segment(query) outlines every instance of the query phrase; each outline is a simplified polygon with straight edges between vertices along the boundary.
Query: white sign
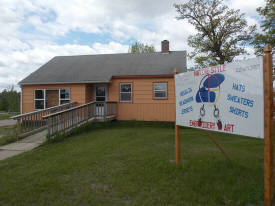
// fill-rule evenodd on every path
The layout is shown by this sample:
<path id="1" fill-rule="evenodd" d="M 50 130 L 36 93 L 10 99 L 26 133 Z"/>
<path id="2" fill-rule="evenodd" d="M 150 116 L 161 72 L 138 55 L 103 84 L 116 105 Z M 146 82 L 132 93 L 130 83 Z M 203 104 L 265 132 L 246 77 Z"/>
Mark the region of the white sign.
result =
<path id="1" fill-rule="evenodd" d="M 264 138 L 264 107 L 263 84 L 263 57 L 230 63 L 202 69 L 179 74 L 175 75 L 176 93 L 176 121 L 177 125 L 192 127 L 241 135 Z"/>

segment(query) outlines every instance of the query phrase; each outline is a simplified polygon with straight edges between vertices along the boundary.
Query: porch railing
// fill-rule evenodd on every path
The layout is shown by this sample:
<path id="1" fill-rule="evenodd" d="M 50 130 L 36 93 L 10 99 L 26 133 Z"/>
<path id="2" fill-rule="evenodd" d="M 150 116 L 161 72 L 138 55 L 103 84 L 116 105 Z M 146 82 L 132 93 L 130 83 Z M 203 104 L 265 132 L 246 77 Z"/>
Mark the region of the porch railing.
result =
<path id="1" fill-rule="evenodd" d="M 64 131 L 74 126 L 84 122 L 95 121 L 100 121 L 104 122 L 116 119 L 117 109 L 117 102 L 92 102 L 83 105 L 62 111 L 56 113 L 43 116 L 42 118 L 48 120 L 48 135 L 52 136 L 53 135 L 61 131 Z"/>
<path id="2" fill-rule="evenodd" d="M 42 110 L 24 114 L 11 117 L 12 119 L 17 120 L 17 137 L 18 139 L 25 136 L 32 134 L 47 128 L 48 123 L 47 120 L 46 120 L 42 118 L 43 116 L 58 112 L 75 107 L 76 103 L 77 102 L 72 102 L 70 103 L 62 104 L 62 105 L 49 108 Z"/>

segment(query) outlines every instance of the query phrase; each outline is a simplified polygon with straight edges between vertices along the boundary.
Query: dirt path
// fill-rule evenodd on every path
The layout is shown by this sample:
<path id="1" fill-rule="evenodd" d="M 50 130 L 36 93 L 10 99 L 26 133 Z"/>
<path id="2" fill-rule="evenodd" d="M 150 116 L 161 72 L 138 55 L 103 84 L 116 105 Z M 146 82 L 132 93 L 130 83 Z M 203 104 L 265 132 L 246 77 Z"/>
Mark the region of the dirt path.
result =
<path id="1" fill-rule="evenodd" d="M 3 120 L 0 120 L 0 127 L 5 126 L 12 126 L 17 124 L 17 121 L 12 119 L 7 119 Z"/>

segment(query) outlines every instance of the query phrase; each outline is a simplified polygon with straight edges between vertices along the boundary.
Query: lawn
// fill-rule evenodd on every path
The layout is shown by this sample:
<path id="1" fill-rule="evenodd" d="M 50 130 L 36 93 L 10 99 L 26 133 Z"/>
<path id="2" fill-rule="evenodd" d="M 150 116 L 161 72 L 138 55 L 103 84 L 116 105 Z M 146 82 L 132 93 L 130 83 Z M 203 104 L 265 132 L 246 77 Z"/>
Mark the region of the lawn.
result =
<path id="1" fill-rule="evenodd" d="M 13 142 L 17 140 L 16 131 L 16 126 L 3 126 L 5 127 L 0 127 L 0 146 L 3 145 L 7 144 L 11 142 Z M 19 114 L 12 114 L 4 113 L 0 113 L 0 120 L 10 119 L 10 117 L 18 115 Z M 2 137 L 3 136 L 5 137 Z"/>
<path id="2" fill-rule="evenodd" d="M 0 120 L 9 119 L 11 118 L 9 117 L 15 116 L 20 114 L 16 114 L 15 112 L 15 114 L 1 113 L 0 114 Z"/>
<path id="3" fill-rule="evenodd" d="M 254 205 L 263 205 L 263 184 L 264 140 L 221 133 L 212 133 L 230 157 L 231 161 L 227 160 L 208 136 L 205 131 L 194 129 L 181 129 L 181 154 L 182 160 L 177 167 L 174 162 L 175 153 L 174 142 L 174 129 L 168 128 L 139 126 L 127 128 L 121 127 L 121 123 L 115 123 L 116 127 L 101 129 L 66 139 L 58 143 L 46 144 L 36 149 L 8 159 L 0 161 L 0 205 L 138 205 Z"/>

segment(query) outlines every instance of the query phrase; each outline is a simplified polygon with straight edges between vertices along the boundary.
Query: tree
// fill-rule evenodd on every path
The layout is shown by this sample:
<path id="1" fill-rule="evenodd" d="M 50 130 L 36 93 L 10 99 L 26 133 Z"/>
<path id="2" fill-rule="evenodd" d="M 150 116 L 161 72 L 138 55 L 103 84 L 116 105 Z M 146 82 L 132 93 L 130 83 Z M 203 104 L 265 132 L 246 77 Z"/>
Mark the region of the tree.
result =
<path id="1" fill-rule="evenodd" d="M 19 111 L 20 109 L 20 96 L 21 94 L 15 90 L 14 89 L 14 85 L 10 86 L 1 93 L 0 94 L 0 111 Z"/>
<path id="2" fill-rule="evenodd" d="M 8 111 L 7 108 L 8 110 L 8 106 L 5 96 L 5 89 L 2 94 L 1 92 L 0 95 L 0 111 Z"/>
<path id="3" fill-rule="evenodd" d="M 150 52 L 154 52 L 156 51 L 154 46 L 152 43 L 149 47 L 147 44 L 145 45 L 142 43 L 140 43 L 136 41 L 133 45 L 132 43 L 132 46 L 129 46 L 128 53 L 139 53 Z"/>
<path id="4" fill-rule="evenodd" d="M 272 48 L 273 52 L 272 52 L 274 55 L 275 43 L 275 0 L 266 0 L 266 6 L 257 8 L 256 10 L 262 18 L 263 20 L 261 25 L 262 33 L 257 33 L 255 34 L 254 39 L 251 43 L 252 46 L 253 44 L 255 49 L 255 53 L 257 56 L 261 56 L 264 54 L 263 49 L 264 51 L 264 47 L 268 42 Z"/>
<path id="5" fill-rule="evenodd" d="M 239 10 L 228 9 L 228 6 L 222 4 L 222 0 L 191 0 L 185 4 L 173 4 L 179 14 L 177 18 L 178 20 L 183 19 L 188 19 L 188 22 L 194 26 L 198 32 L 196 35 L 188 37 L 188 45 L 195 49 L 194 51 L 188 54 L 188 57 L 195 60 L 197 67 L 204 67 L 213 66 L 219 64 L 223 64 L 227 62 L 232 62 L 235 57 L 244 54 L 248 54 L 244 47 L 251 39 L 257 25 L 248 27 L 246 20 L 243 18 L 245 14 L 240 14 Z"/>

